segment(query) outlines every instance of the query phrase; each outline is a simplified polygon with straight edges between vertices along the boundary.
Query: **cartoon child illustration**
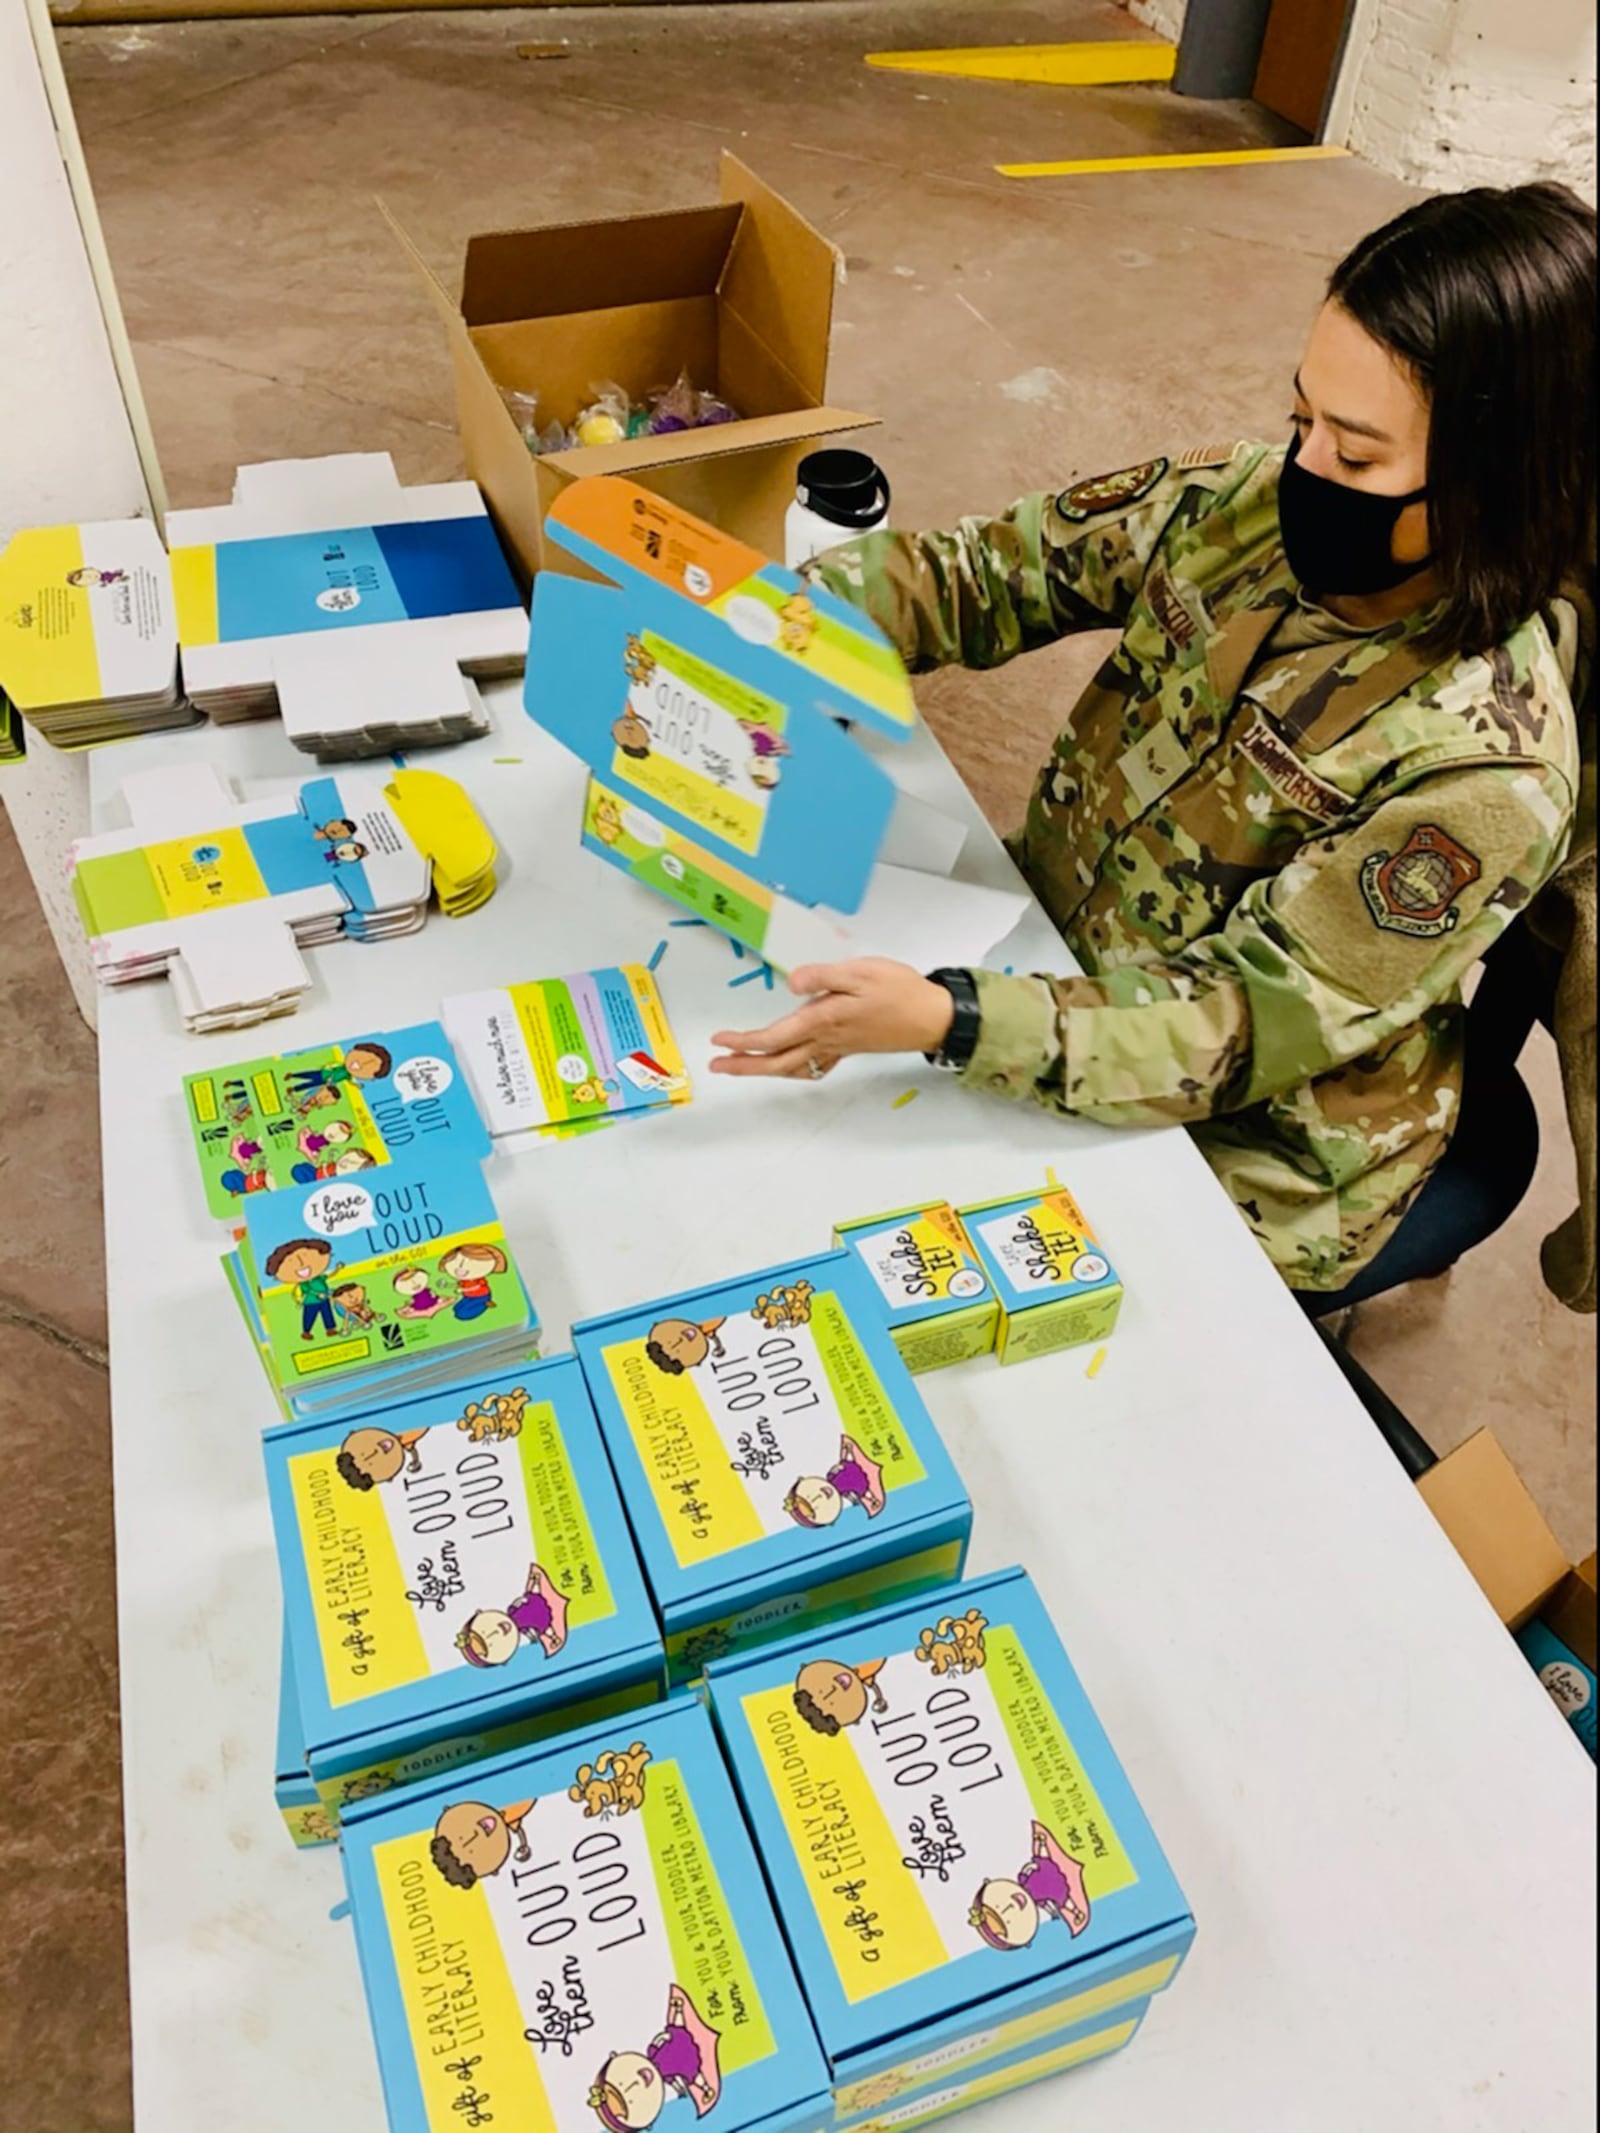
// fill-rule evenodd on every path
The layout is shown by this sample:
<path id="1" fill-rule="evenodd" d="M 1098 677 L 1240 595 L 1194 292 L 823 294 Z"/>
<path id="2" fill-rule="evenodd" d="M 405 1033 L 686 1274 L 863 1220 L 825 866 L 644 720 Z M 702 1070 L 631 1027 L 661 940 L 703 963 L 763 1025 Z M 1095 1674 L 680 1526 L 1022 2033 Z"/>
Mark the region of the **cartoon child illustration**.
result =
<path id="1" fill-rule="evenodd" d="M 847 1503 L 861 1506 L 869 1519 L 877 1517 L 887 1504 L 880 1466 L 871 1460 L 851 1438 L 842 1437 L 839 1459 L 825 1477 L 807 1476 L 799 1478 L 785 1499 L 785 1509 L 799 1525 L 809 1528 L 826 1527 L 837 1521 Z"/>
<path id="2" fill-rule="evenodd" d="M 450 1886 L 466 1890 L 499 1872 L 514 1854 L 520 1864 L 531 1858 L 531 1848 L 523 1826 L 536 1801 L 528 1800 L 500 1810 L 479 1802 L 458 1802 L 446 1808 L 439 1818 L 430 1849 L 434 1864 Z"/>
<path id="3" fill-rule="evenodd" d="M 272 1179 L 265 1160 L 262 1144 L 241 1134 L 230 1141 L 228 1146 L 233 1165 L 222 1172 L 220 1180 L 225 1190 L 238 1196 L 272 1188 Z"/>
<path id="4" fill-rule="evenodd" d="M 362 1284 L 351 1282 L 334 1287 L 332 1293 L 335 1309 L 341 1319 L 365 1329 L 375 1322 L 376 1314 L 368 1300 L 366 1289 Z"/>
<path id="5" fill-rule="evenodd" d="M 489 1276 L 506 1273 L 509 1263 L 506 1254 L 497 1247 L 480 1240 L 469 1240 L 452 1248 L 439 1262 L 439 1272 L 457 1284 L 458 1295 L 453 1307 L 453 1317 L 468 1322 L 492 1309 L 493 1299 Z"/>
<path id="6" fill-rule="evenodd" d="M 746 771 L 753 783 L 765 789 L 775 787 L 781 776 L 780 759 L 790 752 L 787 743 L 771 728 L 764 724 L 754 724 L 747 729 L 752 752 Z"/>
<path id="7" fill-rule="evenodd" d="M 313 828 L 317 839 L 327 841 L 338 841 L 354 837 L 357 829 L 356 821 L 346 818 L 333 818 Z"/>
<path id="8" fill-rule="evenodd" d="M 296 1183 L 310 1183 L 321 1176 L 333 1174 L 339 1151 L 354 1138 L 355 1128 L 345 1119 L 333 1119 L 321 1131 L 305 1127 L 296 1135 L 296 1145 L 303 1159 L 292 1167 L 292 1175 Z"/>
<path id="9" fill-rule="evenodd" d="M 1005 1952 L 1016 1952 L 1032 1944 L 1044 1916 L 1064 1921 L 1075 1939 L 1089 1925 L 1090 1907 L 1083 1867 L 1040 1822 L 1033 1821 L 1031 1855 L 1014 1879 L 991 1879 L 980 1886 L 968 1920 L 988 1947 Z"/>
<path id="10" fill-rule="evenodd" d="M 630 704 L 611 727 L 611 737 L 623 755 L 635 760 L 645 760 L 651 753 L 651 731 Z"/>
<path id="11" fill-rule="evenodd" d="M 330 865 L 355 864 L 368 856 L 368 847 L 355 839 L 345 839 L 328 846 L 323 855 L 325 862 Z"/>
<path id="12" fill-rule="evenodd" d="M 126 572 L 122 570 L 102 570 L 91 567 L 82 567 L 66 574 L 65 582 L 70 586 L 82 589 L 111 585 L 125 581 Z"/>
<path id="13" fill-rule="evenodd" d="M 607 2133 L 639 2133 L 655 2124 L 669 2095 L 687 2096 L 694 2104 L 697 2116 L 703 2117 L 716 2105 L 722 2087 L 718 2062 L 719 2034 L 705 2022 L 684 1990 L 675 1983 L 669 1990 L 665 2026 L 643 2053 L 628 2051 L 614 2053 L 603 2065 L 588 2102 Z"/>
<path id="14" fill-rule="evenodd" d="M 365 1082 L 389 1077 L 393 1065 L 392 1054 L 383 1045 L 373 1042 L 362 1042 L 348 1048 L 342 1060 L 323 1067 L 297 1070 L 286 1076 L 288 1086 L 295 1091 L 301 1116 L 309 1107 L 337 1102 L 339 1089 L 347 1082 Z"/>
<path id="15" fill-rule="evenodd" d="M 430 1285 L 427 1270 L 420 1266 L 408 1265 L 399 1269 L 392 1278 L 392 1286 L 404 1299 L 397 1312 L 398 1317 L 416 1319 L 430 1318 L 447 1308 L 446 1300 L 434 1293 Z"/>
<path id="16" fill-rule="evenodd" d="M 889 1707 L 878 1680 L 887 1661 L 881 1658 L 852 1667 L 828 1658 L 806 1662 L 797 1673 L 793 1700 L 796 1711 L 814 1731 L 826 1737 L 835 1737 L 843 1728 L 857 1726 L 870 1710 L 885 1713 Z"/>
<path id="17" fill-rule="evenodd" d="M 268 1278 L 294 1287 L 294 1295 L 301 1308 L 301 1340 L 310 1340 L 319 1322 L 328 1335 L 335 1333 L 335 1319 L 328 1276 L 334 1264 L 332 1246 L 326 1240 L 301 1238 L 282 1243 L 268 1255 L 264 1267 Z"/>
<path id="18" fill-rule="evenodd" d="M 419 1472 L 422 1466 L 418 1446 L 427 1433 L 426 1429 L 392 1433 L 376 1427 L 361 1427 L 346 1434 L 335 1462 L 336 1470 L 349 1487 L 363 1493 L 397 1478 L 403 1472 Z"/>
<path id="19" fill-rule="evenodd" d="M 537 1563 L 530 1565 L 524 1591 L 506 1610 L 483 1609 L 474 1614 L 455 1641 L 468 1664 L 479 1668 L 505 1666 L 517 1653 L 524 1637 L 539 1645 L 547 1658 L 555 1658 L 567 1640 L 568 1601 Z"/>
<path id="20" fill-rule="evenodd" d="M 347 1175 L 375 1167 L 376 1159 L 368 1150 L 359 1148 L 345 1150 L 331 1166 L 331 1173 L 337 1175 Z M 319 1176 L 328 1173 L 319 1169 Z"/>
<path id="21" fill-rule="evenodd" d="M 719 1333 L 726 1319 L 718 1319 L 697 1323 L 681 1319 L 663 1319 L 653 1324 L 646 1342 L 646 1354 L 657 1368 L 671 1376 L 681 1375 L 686 1368 L 696 1367 L 712 1355 L 721 1357 L 724 1352 Z"/>

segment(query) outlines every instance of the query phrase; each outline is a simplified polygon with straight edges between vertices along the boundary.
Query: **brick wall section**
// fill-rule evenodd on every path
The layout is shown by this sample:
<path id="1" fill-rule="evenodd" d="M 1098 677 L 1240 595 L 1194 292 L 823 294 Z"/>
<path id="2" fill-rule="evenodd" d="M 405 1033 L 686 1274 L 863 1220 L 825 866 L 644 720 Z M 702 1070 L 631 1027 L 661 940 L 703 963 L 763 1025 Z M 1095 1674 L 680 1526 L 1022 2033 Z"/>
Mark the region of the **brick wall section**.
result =
<path id="1" fill-rule="evenodd" d="M 1346 63 L 1356 69 L 1347 145 L 1370 162 L 1409 182 L 1439 190 L 1551 177 L 1569 183 L 1591 200 L 1595 197 L 1595 28 L 1588 0 L 1377 0 L 1365 25 L 1358 19 Z"/>

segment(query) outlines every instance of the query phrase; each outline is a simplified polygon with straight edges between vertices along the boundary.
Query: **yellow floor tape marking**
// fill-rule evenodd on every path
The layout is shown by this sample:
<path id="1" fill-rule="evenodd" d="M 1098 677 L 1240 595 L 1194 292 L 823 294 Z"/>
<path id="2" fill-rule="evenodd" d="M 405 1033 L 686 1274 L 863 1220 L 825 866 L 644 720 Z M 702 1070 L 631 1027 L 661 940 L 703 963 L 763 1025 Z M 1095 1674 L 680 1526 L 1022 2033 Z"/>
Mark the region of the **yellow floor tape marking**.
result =
<path id="1" fill-rule="evenodd" d="M 1015 179 L 1210 168 L 1332 159 L 1347 156 L 1349 150 L 1328 143 L 1294 147 L 1013 164 L 994 166 L 1000 175 Z"/>
<path id="2" fill-rule="evenodd" d="M 1177 49 L 1169 43 L 1143 40 L 1109 40 L 1035 45 L 878 52 L 865 55 L 870 67 L 922 74 L 1040 84 L 1088 86 L 1173 79 Z"/>

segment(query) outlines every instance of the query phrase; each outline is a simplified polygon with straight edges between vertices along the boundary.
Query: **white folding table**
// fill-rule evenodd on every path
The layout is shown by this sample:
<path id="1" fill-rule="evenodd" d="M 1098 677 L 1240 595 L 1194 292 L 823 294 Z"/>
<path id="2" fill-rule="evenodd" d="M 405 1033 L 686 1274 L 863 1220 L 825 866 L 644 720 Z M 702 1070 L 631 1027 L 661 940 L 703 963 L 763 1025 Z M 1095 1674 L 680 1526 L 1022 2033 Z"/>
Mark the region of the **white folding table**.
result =
<path id="1" fill-rule="evenodd" d="M 921 1382 L 976 1503 L 975 1571 L 1021 1561 L 1033 1572 L 1192 1903 L 1200 1933 L 1189 1963 L 1127 2054 L 978 2110 L 972 2133 L 1072 2126 L 1113 2133 L 1587 2133 L 1595 2117 L 1595 1772 L 1183 1133 L 1116 1132 L 971 1095 L 913 1060 L 850 1061 L 822 1084 L 724 1081 L 698 1071 L 690 1107 L 494 1162 L 494 1185 L 554 1352 L 573 1319 L 826 1247 L 834 1220 L 943 1196 L 958 1203 L 1026 1188 L 1053 1166 L 1090 1213 L 1127 1285 L 1122 1319 L 1095 1378 L 1082 1349 L 1012 1368 L 970 1363 Z M 714 1028 L 768 1020 L 780 999 L 710 930 L 670 927 L 672 909 L 578 847 L 582 771 L 529 724 L 512 685 L 494 691 L 496 734 L 427 761 L 467 784 L 504 848 L 501 888 L 486 910 L 399 941 L 315 950 L 316 989 L 298 1017 L 227 1037 L 186 1039 L 162 980 L 105 996 L 100 1029 L 136 2119 L 138 2133 L 382 2133 L 383 2107 L 336 1853 L 292 1850 L 271 1794 L 281 1614 L 258 1435 L 277 1414 L 224 1283 L 188 1140 L 181 1074 L 259 1052 L 433 1016 L 443 994 L 667 952 L 658 977 L 692 1069 Z M 205 755 L 238 777 L 312 775 L 274 724 L 178 733 L 100 751 L 92 766 L 99 828 L 126 771 Z M 1005 886 L 1010 864 L 931 738 L 908 751 L 903 782 L 972 826 L 959 873 Z M 1033 909 L 1004 953 L 1019 967 L 1064 967 L 1062 944 Z"/>

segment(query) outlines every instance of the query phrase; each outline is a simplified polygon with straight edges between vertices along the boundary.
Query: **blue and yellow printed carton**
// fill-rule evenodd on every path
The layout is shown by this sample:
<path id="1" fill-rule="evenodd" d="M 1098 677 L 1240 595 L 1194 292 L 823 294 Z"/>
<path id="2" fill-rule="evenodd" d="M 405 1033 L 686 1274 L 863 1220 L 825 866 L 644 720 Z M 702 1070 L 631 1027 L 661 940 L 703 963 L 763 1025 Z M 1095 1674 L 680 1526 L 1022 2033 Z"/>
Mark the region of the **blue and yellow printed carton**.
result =
<path id="1" fill-rule="evenodd" d="M 265 1448 L 305 1762 L 324 1808 L 336 1815 L 355 1800 L 658 1698 L 665 1691 L 661 1637 L 577 1362 L 566 1356 L 398 1406 L 266 1439 Z"/>
<path id="2" fill-rule="evenodd" d="M 672 1681 L 697 1679 L 707 1660 L 959 1574 L 971 1528 L 971 1503 L 888 1332 L 864 1271 L 851 1253 L 840 1250 L 580 1324 L 573 1334 L 666 1635 Z"/>
<path id="3" fill-rule="evenodd" d="M 1033 1192 L 960 1208 L 958 1216 L 999 1296 L 1001 1314 L 995 1352 L 1004 1364 L 1108 1337 L 1117 1321 L 1123 1293 L 1119 1278 L 1071 1194 L 1057 1185 Z"/>
<path id="4" fill-rule="evenodd" d="M 851 2116 L 890 2084 L 971 2078 L 1061 2028 L 1132 2010 L 1171 1981 L 1194 1935 L 1188 1906 L 1030 1580 L 1017 1569 L 931 1593 L 709 1669 L 708 1694 L 833 2076 L 842 2116 Z"/>
<path id="5" fill-rule="evenodd" d="M 919 1373 L 993 1351 L 1000 1317 L 998 1297 L 955 1211 L 947 1202 L 926 1203 L 891 1214 L 842 1222 L 835 1228 L 834 1243 L 855 1252 L 873 1282 L 897 1347 L 908 1368 Z"/>
<path id="6" fill-rule="evenodd" d="M 989 2062 L 981 2072 L 940 2079 L 911 2095 L 893 2086 L 892 2077 L 886 2077 L 884 2100 L 838 2120 L 841 2133 L 912 2133 L 968 2109 L 1124 2049 L 1136 2035 L 1150 2003 L 1146 1999 L 1121 2008 L 1115 2016 L 1059 2030 L 1047 2040 Z M 1062 2125 L 1058 2108 L 1041 2103 L 1037 2120 L 1040 2131 Z"/>
<path id="7" fill-rule="evenodd" d="M 704 2121 L 707 2133 L 821 2133 L 833 2116 L 826 2068 L 707 1714 L 687 1696 L 638 1717 L 586 1730 L 353 1810 L 342 1850 L 392 2133 L 458 2133 L 464 2125 L 494 2125 L 515 2133 L 682 2133 Z"/>
<path id="8" fill-rule="evenodd" d="M 306 1766 L 298 1699 L 294 1682 L 292 1653 L 285 1623 L 281 1656 L 274 1787 L 276 1804 L 296 1848 L 313 1848 L 338 1840 L 338 1823 L 323 1805 Z"/>

